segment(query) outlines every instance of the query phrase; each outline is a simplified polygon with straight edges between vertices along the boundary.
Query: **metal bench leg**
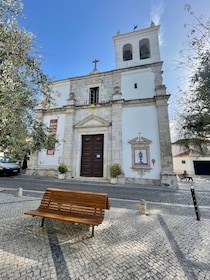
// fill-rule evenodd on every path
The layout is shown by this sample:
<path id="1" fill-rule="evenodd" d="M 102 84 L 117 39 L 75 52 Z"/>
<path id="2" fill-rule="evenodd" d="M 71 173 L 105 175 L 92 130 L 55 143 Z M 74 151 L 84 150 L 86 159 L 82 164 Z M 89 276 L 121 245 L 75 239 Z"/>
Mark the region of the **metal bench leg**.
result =
<path id="1" fill-rule="evenodd" d="M 94 237 L 94 226 L 92 226 L 92 233 L 91 238 Z"/>
<path id="2" fill-rule="evenodd" d="M 46 219 L 44 217 L 42 218 L 41 227 L 43 227 L 44 223 L 44 219 Z"/>

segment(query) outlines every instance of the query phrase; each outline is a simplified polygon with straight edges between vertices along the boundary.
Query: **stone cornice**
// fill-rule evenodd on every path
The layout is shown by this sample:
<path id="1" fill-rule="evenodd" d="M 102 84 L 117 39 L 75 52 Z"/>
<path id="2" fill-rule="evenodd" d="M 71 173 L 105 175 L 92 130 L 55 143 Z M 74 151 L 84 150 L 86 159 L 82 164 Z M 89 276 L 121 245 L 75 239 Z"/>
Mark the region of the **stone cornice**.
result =
<path id="1" fill-rule="evenodd" d="M 97 104 L 96 107 L 97 108 L 99 109 L 105 107 L 110 107 L 111 109 L 111 106 L 119 104 L 122 104 L 123 107 L 131 106 L 148 105 L 154 104 L 157 102 L 163 101 L 164 103 L 169 99 L 170 95 L 168 94 L 164 94 L 162 95 L 158 95 L 151 98 L 138 99 L 130 100 L 126 100 L 122 99 L 118 100 L 113 100 L 106 103 L 101 104 Z M 66 113 L 67 110 L 76 110 L 87 109 L 94 110 L 90 107 L 89 103 L 88 105 L 68 105 L 57 108 L 45 109 L 37 109 L 36 112 L 39 113 L 48 114 L 57 113 Z"/>
<path id="2" fill-rule="evenodd" d="M 111 125 L 111 123 L 99 117 L 91 115 L 92 116 L 89 116 L 73 126 L 76 128 L 80 128 L 95 127 L 107 127 Z"/>
<path id="3" fill-rule="evenodd" d="M 120 74 L 124 72 L 132 71 L 141 69 L 157 67 L 158 66 L 162 66 L 163 62 L 164 61 L 161 61 L 157 62 L 146 64 L 129 67 L 117 69 L 112 70 L 104 72 L 100 72 L 93 75 L 94 74 L 83 75 L 85 76 L 78 76 L 69 78 L 61 79 L 63 80 L 58 80 L 51 82 L 54 84 L 59 83 L 57 84 L 64 83 L 65 83 L 77 80 L 81 80 L 90 79 L 88 80 L 94 79 L 98 79 L 111 75 L 116 74 Z"/>

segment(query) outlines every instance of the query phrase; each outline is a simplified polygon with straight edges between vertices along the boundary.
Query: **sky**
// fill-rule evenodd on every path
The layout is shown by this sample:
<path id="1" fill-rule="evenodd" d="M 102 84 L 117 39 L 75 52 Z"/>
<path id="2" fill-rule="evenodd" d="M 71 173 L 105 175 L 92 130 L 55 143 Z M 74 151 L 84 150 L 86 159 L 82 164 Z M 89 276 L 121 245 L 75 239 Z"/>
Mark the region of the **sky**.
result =
<path id="1" fill-rule="evenodd" d="M 179 52 L 183 49 L 183 45 L 187 40 L 187 31 L 184 27 L 185 24 L 190 24 L 195 20 L 183 9 L 186 3 L 190 4 L 196 15 L 203 15 L 208 18 L 210 14 L 210 0 L 178 0 L 174 1 L 170 0 L 23 0 L 25 18 L 21 20 L 21 24 L 25 27 L 27 31 L 32 32 L 36 37 L 36 43 L 37 49 L 43 57 L 43 69 L 44 73 L 49 75 L 53 80 L 59 80 L 72 77 L 87 75 L 92 71 L 94 67 L 93 60 L 98 59 L 97 69 L 102 72 L 115 69 L 115 62 L 113 38 L 119 30 L 122 34 L 133 31 L 133 26 L 138 24 L 138 30 L 146 28 L 150 26 L 151 21 L 160 26 L 160 47 L 161 59 L 163 62 L 163 83 L 167 88 L 167 93 L 171 95 L 169 102 L 169 114 L 172 118 L 176 110 L 173 105 L 180 87 L 184 87 L 185 82 L 181 78 L 183 75 L 182 70 L 178 66 L 181 58 Z"/>

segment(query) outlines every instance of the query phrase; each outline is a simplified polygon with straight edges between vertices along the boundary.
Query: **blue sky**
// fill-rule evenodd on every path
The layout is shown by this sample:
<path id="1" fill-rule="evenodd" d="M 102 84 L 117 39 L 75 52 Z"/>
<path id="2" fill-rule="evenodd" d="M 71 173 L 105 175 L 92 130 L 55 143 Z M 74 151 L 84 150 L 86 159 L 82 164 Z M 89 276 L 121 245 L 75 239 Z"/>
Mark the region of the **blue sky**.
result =
<path id="1" fill-rule="evenodd" d="M 84 75 L 88 74 L 92 71 L 94 66 L 92 62 L 96 57 L 99 61 L 97 69 L 102 72 L 115 69 L 114 45 L 111 37 L 115 36 L 118 30 L 123 34 L 133 30 L 133 25 L 137 24 L 139 29 L 145 28 L 149 27 L 151 21 L 161 25 L 160 39 L 161 45 L 161 58 L 164 62 L 163 67 L 163 82 L 167 88 L 167 92 L 171 94 L 170 103 L 173 103 L 173 96 L 176 96 L 179 87 L 183 83 L 180 78 L 183 74 L 181 70 L 177 69 L 179 57 L 179 51 L 183 48 L 183 44 L 187 38 L 187 32 L 183 25 L 193 23 L 193 19 L 184 9 L 184 4 L 189 3 L 192 7 L 193 11 L 198 15 L 202 14 L 208 18 L 210 14 L 210 4 L 209 0 L 189 0 L 184 1 L 180 0 L 176 1 L 168 0 L 23 0 L 25 19 L 21 22 L 27 30 L 33 33 L 36 37 L 37 50 L 44 56 L 43 65 L 43 71 L 55 80 Z"/>

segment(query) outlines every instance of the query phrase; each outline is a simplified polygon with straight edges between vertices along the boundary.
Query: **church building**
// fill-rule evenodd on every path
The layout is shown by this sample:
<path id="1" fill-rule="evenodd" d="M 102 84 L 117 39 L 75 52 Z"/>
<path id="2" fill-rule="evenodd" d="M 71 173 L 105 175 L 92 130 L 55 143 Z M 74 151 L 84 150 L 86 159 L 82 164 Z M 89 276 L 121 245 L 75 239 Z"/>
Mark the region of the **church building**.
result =
<path id="1" fill-rule="evenodd" d="M 94 60 L 94 68 L 92 72 L 84 76 L 68 78 L 52 82 L 52 93 L 55 103 L 50 109 L 45 110 L 40 107 L 36 110 L 37 118 L 42 120 L 56 135 L 58 142 L 55 146 L 31 155 L 27 173 L 43 175 L 57 176 L 59 163 L 66 163 L 68 170 L 65 178 L 91 181 L 108 182 L 110 178 L 110 166 L 115 163 L 119 164 L 122 170 L 120 177 L 120 183 L 132 183 L 162 185 L 177 188 L 176 176 L 173 171 L 173 167 L 168 112 L 168 100 L 169 96 L 166 92 L 166 87 L 162 83 L 162 62 L 160 57 L 159 36 L 160 27 L 151 22 L 150 27 L 141 30 L 137 30 L 124 34 L 118 32 L 113 38 L 115 53 L 115 69 L 101 73 L 97 69 L 98 60 Z"/>

